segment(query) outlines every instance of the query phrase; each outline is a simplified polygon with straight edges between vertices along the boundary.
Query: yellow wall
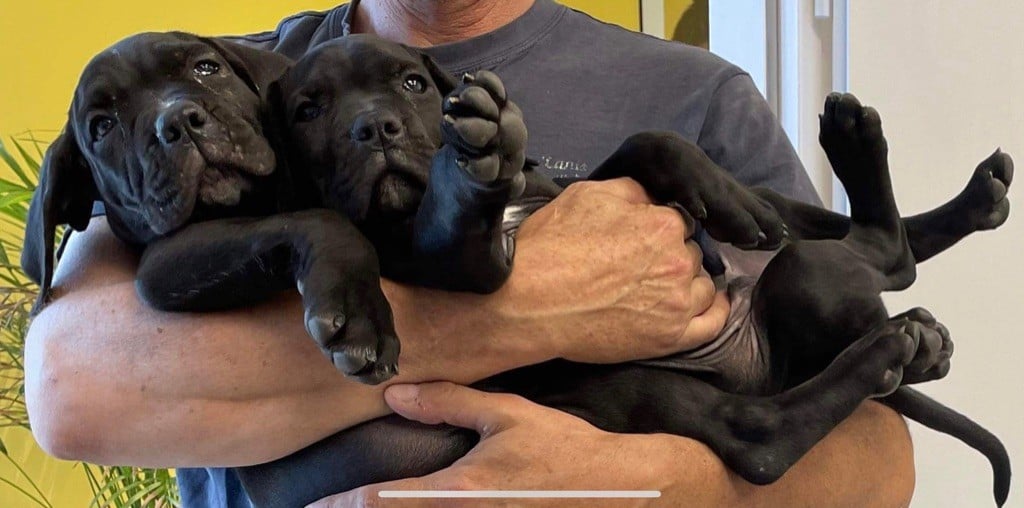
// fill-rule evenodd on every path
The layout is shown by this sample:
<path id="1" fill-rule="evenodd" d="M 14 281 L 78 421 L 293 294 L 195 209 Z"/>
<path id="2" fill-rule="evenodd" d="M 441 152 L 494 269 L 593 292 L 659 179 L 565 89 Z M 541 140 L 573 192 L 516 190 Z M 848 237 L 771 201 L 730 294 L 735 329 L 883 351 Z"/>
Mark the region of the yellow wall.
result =
<path id="1" fill-rule="evenodd" d="M 336 0 L 303 0 L 284 2 L 277 0 L 216 1 L 202 0 L 176 0 L 172 5 L 132 0 L 110 0 L 98 2 L 42 0 L 0 0 L 0 52 L 3 63 L 0 74 L 0 136 L 6 137 L 27 130 L 59 130 L 63 124 L 73 88 L 83 67 L 93 55 L 126 35 L 142 31 L 175 29 L 207 34 L 242 34 L 272 29 L 283 16 L 306 10 L 325 10 L 336 4 Z M 570 0 L 562 3 L 591 13 L 600 18 L 636 29 L 639 25 L 639 3 L 631 0 Z"/>
<path id="2" fill-rule="evenodd" d="M 142 31 L 175 29 L 205 34 L 242 34 L 272 29 L 285 16 L 305 10 L 322 10 L 330 8 L 341 0 L 303 0 L 284 2 L 277 0 L 176 0 L 172 4 L 132 0 L 80 1 L 36 0 L 0 0 L 0 116 L 0 135 L 4 140 L 30 129 L 47 139 L 52 138 L 64 123 L 72 92 L 81 70 L 93 55 L 126 35 Z M 17 429 L 0 431 L 0 437 L 16 460 L 23 465 L 51 498 L 56 508 L 85 506 L 90 494 L 81 468 L 49 459 L 33 445 L 27 433 Z M 639 2 L 632 0 L 563 0 L 565 4 L 590 13 L 601 19 L 635 29 L 639 27 Z M 15 508 L 34 506 L 0 481 L 0 507 Z M 11 467 L 0 457 L 0 477 L 14 479 Z M 116 419 L 111 420 L 112 430 L 116 425 Z"/>
<path id="3" fill-rule="evenodd" d="M 640 0 L 556 0 L 557 2 L 587 13 L 598 19 L 634 30 L 640 30 Z"/>
<path id="4" fill-rule="evenodd" d="M 0 91 L 0 134 L 7 136 L 28 129 L 58 129 L 63 125 L 73 89 L 83 67 L 94 54 L 127 35 L 143 31 L 176 29 L 207 34 L 248 33 L 272 29 L 282 17 L 304 10 L 324 10 L 337 3 L 331 0 L 305 0 L 285 2 L 274 0 L 222 1 L 196 0 L 176 0 L 172 3 L 144 2 L 133 0 L 110 0 L 97 2 L 0 0 L 0 47 L 4 53 Z"/>
<path id="5" fill-rule="evenodd" d="M 707 49 L 709 45 L 708 14 L 708 0 L 664 0 L 664 31 L 666 38 L 675 40 Z M 682 20 L 684 13 L 688 14 L 687 18 Z"/>

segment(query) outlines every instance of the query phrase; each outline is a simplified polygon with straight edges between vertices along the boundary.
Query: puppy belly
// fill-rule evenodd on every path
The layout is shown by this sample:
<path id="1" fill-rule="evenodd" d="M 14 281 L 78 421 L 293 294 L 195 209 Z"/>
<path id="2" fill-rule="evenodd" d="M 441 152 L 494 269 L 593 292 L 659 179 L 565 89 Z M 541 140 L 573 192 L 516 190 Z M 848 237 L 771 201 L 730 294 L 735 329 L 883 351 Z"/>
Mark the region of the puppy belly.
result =
<path id="1" fill-rule="evenodd" d="M 752 295 L 756 279 L 748 276 L 741 276 L 727 281 L 727 290 L 731 308 L 725 326 L 720 334 L 711 341 L 695 349 L 656 359 L 639 361 L 640 364 L 672 369 L 707 377 L 718 387 L 729 392 L 759 394 L 767 387 L 769 379 L 769 344 L 758 334 L 751 307 Z"/>

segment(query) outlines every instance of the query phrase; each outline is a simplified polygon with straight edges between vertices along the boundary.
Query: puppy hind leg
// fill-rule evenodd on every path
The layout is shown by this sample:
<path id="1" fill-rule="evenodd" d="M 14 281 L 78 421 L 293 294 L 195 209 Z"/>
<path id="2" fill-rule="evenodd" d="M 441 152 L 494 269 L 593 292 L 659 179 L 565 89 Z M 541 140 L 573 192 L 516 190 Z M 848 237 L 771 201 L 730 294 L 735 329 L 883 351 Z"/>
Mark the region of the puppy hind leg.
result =
<path id="1" fill-rule="evenodd" d="M 843 241 L 862 258 L 862 262 L 879 271 L 885 280 L 884 290 L 904 289 L 910 285 L 916 277 L 915 262 L 893 193 L 887 158 L 887 144 L 882 132 L 881 122 L 877 112 L 872 108 L 863 106 L 853 95 L 833 93 L 827 98 L 824 111 L 820 118 L 820 141 L 833 167 L 834 172 L 844 185 L 850 200 L 852 224 L 850 233 Z"/>
<path id="2" fill-rule="evenodd" d="M 851 213 L 854 222 L 894 230 L 899 220 L 892 191 L 887 158 L 887 143 L 882 132 L 879 116 L 873 108 L 863 106 L 853 95 L 833 93 L 827 97 L 823 113 L 819 116 L 820 126 L 819 140 L 837 176 L 842 183 L 850 199 Z"/>
<path id="3" fill-rule="evenodd" d="M 802 385 L 770 397 L 730 394 L 693 378 L 664 371 L 651 371 L 651 375 L 661 377 L 642 386 L 658 386 L 659 394 L 638 398 L 646 402 L 641 411 L 633 410 L 632 415 L 643 414 L 644 420 L 632 418 L 629 425 L 645 427 L 641 429 L 616 429 L 616 431 L 665 432 L 692 437 L 709 445 L 730 468 L 752 483 L 765 484 L 776 481 L 810 449 L 858 407 L 864 399 L 891 394 L 900 384 L 904 367 L 913 360 L 918 345 L 921 324 L 909 319 L 892 319 L 867 334 L 842 354 L 823 372 Z"/>

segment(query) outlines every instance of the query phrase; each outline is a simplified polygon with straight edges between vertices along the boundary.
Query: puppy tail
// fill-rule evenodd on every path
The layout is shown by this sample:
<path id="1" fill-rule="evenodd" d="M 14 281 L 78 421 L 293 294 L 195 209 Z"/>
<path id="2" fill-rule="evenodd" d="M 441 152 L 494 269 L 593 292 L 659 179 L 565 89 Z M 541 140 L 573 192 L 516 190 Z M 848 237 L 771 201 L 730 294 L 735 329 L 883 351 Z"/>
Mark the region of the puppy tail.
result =
<path id="1" fill-rule="evenodd" d="M 905 416 L 925 426 L 956 438 L 983 454 L 989 461 L 993 470 L 994 480 L 993 493 L 998 506 L 1002 507 L 1008 496 L 1011 474 L 1011 466 L 1007 451 L 999 438 L 967 417 L 914 389 L 904 386 L 892 394 L 879 400 Z"/>

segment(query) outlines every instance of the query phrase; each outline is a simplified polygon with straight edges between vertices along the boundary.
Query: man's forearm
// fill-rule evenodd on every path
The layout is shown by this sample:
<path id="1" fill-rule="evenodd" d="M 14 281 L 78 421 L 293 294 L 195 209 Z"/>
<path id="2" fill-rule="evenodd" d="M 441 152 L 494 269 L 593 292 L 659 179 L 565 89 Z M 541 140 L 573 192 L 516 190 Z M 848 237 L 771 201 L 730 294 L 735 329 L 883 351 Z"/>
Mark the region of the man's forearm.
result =
<path id="1" fill-rule="evenodd" d="M 129 464 L 146 466 L 231 465 L 270 459 L 316 440 L 316 434 L 329 432 L 329 422 L 342 416 L 365 419 L 380 391 L 343 380 L 303 334 L 300 309 L 290 298 L 245 311 L 198 316 L 163 314 L 139 305 L 130 282 L 101 288 L 102 295 L 80 290 L 58 300 L 39 316 L 31 328 L 26 349 L 27 396 L 34 433 L 45 449 L 59 456 L 109 464 Z"/>
<path id="2" fill-rule="evenodd" d="M 388 412 L 381 396 L 382 387 L 368 387 L 344 378 L 319 351 L 302 327 L 302 309 L 297 295 L 290 293 L 255 308 L 205 314 L 165 313 L 149 309 L 139 301 L 133 285 L 131 256 L 104 232 L 93 232 L 73 240 L 64 263 L 89 269 L 58 274 L 59 296 L 34 320 L 26 344 L 26 390 L 34 431 L 42 446 L 55 455 L 100 463 L 154 466 L 223 465 L 251 464 L 283 456 L 330 434 Z M 504 370 L 545 360 L 552 354 L 535 341 L 514 340 L 511 327 L 495 326 L 482 314 L 488 307 L 466 301 L 480 296 L 443 293 L 416 295 L 421 290 L 385 283 L 403 342 L 399 381 L 418 381 L 443 378 L 468 383 Z M 101 255 L 99 259 L 74 259 L 83 252 Z M 116 420 L 117 432 L 108 431 Z"/>

